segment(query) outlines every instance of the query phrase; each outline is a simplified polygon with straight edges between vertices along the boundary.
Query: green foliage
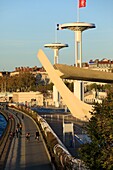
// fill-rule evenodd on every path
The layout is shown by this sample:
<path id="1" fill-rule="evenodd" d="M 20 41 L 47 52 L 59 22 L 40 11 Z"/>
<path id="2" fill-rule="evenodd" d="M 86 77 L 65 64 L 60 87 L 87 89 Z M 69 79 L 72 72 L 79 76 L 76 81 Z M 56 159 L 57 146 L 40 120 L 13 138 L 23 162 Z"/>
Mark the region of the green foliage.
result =
<path id="1" fill-rule="evenodd" d="M 92 91 L 90 90 L 95 89 L 96 92 L 96 90 L 104 92 L 110 90 L 110 88 L 113 86 L 110 84 L 102 84 L 104 85 L 94 83 L 86 86 L 86 91 Z"/>
<path id="2" fill-rule="evenodd" d="M 39 91 L 45 94 L 47 91 L 48 90 L 52 90 L 53 85 L 52 83 L 48 84 L 49 80 L 46 78 L 44 82 L 44 80 L 36 79 L 38 78 L 31 73 L 29 72 L 21 72 L 17 75 L 13 76 L 8 76 L 0 77 L 0 91 L 5 92 L 5 91 L 10 92 L 14 92 L 18 91 L 23 92 L 35 91 Z"/>
<path id="3" fill-rule="evenodd" d="M 90 143 L 83 144 L 80 150 L 80 154 L 81 158 L 91 170 L 101 170 L 99 169 L 106 170 L 113 170 L 113 92 L 110 92 L 105 100 L 103 100 L 102 104 L 95 104 L 95 105 L 92 112 L 91 111 L 92 116 L 86 128 L 88 136 L 90 137 L 91 141 Z"/>

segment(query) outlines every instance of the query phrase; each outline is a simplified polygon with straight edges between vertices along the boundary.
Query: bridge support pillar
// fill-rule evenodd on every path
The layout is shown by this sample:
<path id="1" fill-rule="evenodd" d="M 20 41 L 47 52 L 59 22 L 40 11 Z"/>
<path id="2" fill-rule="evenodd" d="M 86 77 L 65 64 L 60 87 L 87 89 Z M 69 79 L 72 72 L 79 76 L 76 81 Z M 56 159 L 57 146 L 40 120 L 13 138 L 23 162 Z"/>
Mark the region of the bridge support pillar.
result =
<path id="1" fill-rule="evenodd" d="M 84 101 L 84 82 L 82 81 L 74 81 L 74 94 L 79 100 Z"/>

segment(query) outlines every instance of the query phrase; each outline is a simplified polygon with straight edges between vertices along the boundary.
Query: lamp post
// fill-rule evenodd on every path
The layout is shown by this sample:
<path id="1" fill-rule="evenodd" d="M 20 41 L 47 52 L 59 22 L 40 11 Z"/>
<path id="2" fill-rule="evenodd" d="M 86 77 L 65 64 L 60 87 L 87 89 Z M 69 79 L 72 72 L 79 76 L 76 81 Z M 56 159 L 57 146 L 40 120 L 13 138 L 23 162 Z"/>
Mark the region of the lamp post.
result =
<path id="1" fill-rule="evenodd" d="M 75 143 L 74 136 L 74 132 L 73 123 L 71 122 L 72 123 L 67 123 L 65 126 L 65 117 L 72 116 L 72 114 L 68 114 L 70 115 L 63 115 L 63 143 L 65 143 L 65 133 L 68 132 L 68 133 L 71 132 L 72 134 L 72 139 L 74 147 L 75 149 Z"/>

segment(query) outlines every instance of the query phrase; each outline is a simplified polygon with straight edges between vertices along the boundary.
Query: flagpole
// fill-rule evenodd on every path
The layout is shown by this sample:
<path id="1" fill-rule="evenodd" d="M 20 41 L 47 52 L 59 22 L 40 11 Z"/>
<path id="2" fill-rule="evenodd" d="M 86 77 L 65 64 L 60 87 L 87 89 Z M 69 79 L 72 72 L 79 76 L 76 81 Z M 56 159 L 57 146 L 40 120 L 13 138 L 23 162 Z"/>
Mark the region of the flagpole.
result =
<path id="1" fill-rule="evenodd" d="M 77 0 L 77 22 L 79 22 L 80 18 L 79 5 L 79 0 Z"/>

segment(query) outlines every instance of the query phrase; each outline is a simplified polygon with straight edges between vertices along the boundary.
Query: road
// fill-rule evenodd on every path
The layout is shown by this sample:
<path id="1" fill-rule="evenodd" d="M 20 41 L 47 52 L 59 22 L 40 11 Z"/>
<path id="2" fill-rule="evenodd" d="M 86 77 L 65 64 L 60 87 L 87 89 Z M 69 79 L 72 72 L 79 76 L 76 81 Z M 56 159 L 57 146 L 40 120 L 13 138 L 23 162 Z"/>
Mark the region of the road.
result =
<path id="1" fill-rule="evenodd" d="M 13 138 L 11 148 L 9 153 L 8 158 L 6 165 L 5 170 L 52 170 L 52 167 L 51 162 L 47 153 L 47 151 L 42 138 L 40 135 L 40 140 L 38 141 L 35 140 L 35 133 L 38 128 L 36 124 L 32 119 L 25 115 L 24 114 L 24 118 L 22 121 L 21 114 L 22 113 L 18 113 L 18 117 L 21 119 L 22 127 L 22 135 L 21 135 L 17 138 L 16 136 Z M 25 136 L 28 131 L 30 134 L 30 141 L 27 141 L 25 137 Z M 16 114 L 14 110 L 12 114 Z"/>

